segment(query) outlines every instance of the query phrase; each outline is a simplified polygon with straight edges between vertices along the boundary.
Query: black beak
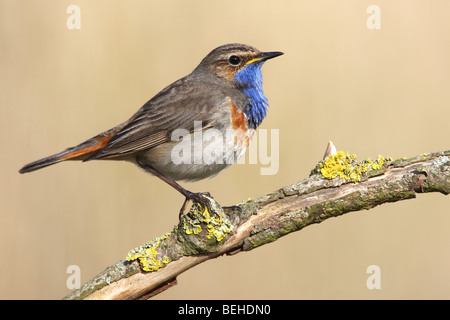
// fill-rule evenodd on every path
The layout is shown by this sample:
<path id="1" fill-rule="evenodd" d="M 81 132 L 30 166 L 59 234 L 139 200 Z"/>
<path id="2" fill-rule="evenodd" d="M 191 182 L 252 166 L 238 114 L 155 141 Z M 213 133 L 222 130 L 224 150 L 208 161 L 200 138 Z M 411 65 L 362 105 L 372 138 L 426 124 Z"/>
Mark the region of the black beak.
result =
<path id="1" fill-rule="evenodd" d="M 260 60 L 264 60 L 263 61 L 271 59 L 284 54 L 283 52 L 279 52 L 275 51 L 277 52 L 264 52 L 259 55 Z"/>

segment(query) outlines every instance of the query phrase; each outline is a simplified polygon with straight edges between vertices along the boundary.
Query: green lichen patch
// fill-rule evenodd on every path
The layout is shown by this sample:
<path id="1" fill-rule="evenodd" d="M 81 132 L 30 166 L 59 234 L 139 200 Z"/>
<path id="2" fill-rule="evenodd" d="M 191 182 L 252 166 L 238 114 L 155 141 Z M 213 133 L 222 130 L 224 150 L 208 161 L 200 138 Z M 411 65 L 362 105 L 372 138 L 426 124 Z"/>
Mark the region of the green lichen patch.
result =
<path id="1" fill-rule="evenodd" d="M 347 181 L 351 181 L 355 183 L 360 182 L 364 175 L 370 170 L 379 170 L 383 168 L 383 164 L 387 161 L 391 161 L 391 158 L 386 158 L 380 155 L 374 160 L 368 158 L 362 161 L 357 161 L 354 154 L 350 155 L 348 152 L 339 151 L 338 152 L 328 157 L 319 163 L 320 172 L 322 176 L 329 179 L 333 179 L 338 176 Z"/>
<path id="2" fill-rule="evenodd" d="M 156 271 L 161 268 L 167 265 L 170 261 L 169 256 L 159 254 L 158 249 L 160 245 L 161 241 L 165 239 L 171 235 L 171 233 L 166 233 L 163 237 L 156 237 L 156 238 L 134 249 L 129 251 L 126 260 L 131 261 L 137 260 L 139 261 L 143 271 L 151 272 L 152 271 Z"/>

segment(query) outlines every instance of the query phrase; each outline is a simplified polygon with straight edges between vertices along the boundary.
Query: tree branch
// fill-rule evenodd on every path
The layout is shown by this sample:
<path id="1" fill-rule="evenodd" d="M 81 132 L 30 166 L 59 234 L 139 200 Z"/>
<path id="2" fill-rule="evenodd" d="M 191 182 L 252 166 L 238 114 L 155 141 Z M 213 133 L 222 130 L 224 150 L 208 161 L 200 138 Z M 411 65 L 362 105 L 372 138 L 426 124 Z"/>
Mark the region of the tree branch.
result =
<path id="1" fill-rule="evenodd" d="M 439 192 L 445 195 L 450 194 L 450 150 L 431 154 L 423 154 L 413 158 L 392 160 L 379 157 L 375 160 L 356 161 L 355 157 L 339 151 L 331 155 L 326 153 L 326 159 L 319 163 L 308 178 L 253 200 L 249 200 L 230 208 L 221 208 L 211 197 L 210 210 L 194 203 L 189 213 L 183 216 L 180 222 L 172 231 L 129 252 L 127 258 L 109 267 L 77 290 L 68 295 L 63 299 L 146 299 L 176 284 L 176 277 L 183 272 L 207 260 L 226 254 L 232 254 L 253 249 L 276 240 L 285 235 L 315 223 L 353 211 L 358 211 L 372 208 L 380 204 L 414 198 L 416 193 Z"/>

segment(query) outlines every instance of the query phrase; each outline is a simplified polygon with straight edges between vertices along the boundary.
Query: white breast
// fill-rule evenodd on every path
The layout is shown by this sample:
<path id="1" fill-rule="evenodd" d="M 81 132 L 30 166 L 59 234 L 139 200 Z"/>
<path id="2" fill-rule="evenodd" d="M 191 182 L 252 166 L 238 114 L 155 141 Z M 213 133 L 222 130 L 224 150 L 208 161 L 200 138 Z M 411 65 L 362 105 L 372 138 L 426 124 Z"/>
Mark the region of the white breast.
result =
<path id="1" fill-rule="evenodd" d="M 214 176 L 236 162 L 245 152 L 254 133 L 254 129 L 244 131 L 231 129 L 224 131 L 213 128 L 208 128 L 202 131 L 195 131 L 191 133 L 179 131 L 177 134 L 176 129 L 172 138 L 172 142 L 162 144 L 147 151 L 143 156 L 147 164 L 151 166 L 165 176 L 174 180 L 180 180 L 195 181 Z"/>

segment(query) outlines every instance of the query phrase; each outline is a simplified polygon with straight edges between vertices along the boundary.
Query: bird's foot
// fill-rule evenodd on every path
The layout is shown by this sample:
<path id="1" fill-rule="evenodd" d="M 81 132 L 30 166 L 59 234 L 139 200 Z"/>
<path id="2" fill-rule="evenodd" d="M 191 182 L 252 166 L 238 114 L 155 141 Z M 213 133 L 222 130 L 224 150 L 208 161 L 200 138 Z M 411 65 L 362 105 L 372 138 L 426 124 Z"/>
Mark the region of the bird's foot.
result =
<path id="1" fill-rule="evenodd" d="M 180 220 L 178 227 L 180 237 L 192 245 L 192 248 L 197 248 L 198 252 L 215 252 L 220 243 L 229 233 L 233 231 L 234 227 L 232 220 L 224 211 L 220 205 L 213 199 L 209 193 L 194 193 L 186 196 L 186 200 L 180 213 Z M 194 201 L 188 212 L 184 215 L 184 208 L 189 200 Z"/>
<path id="2" fill-rule="evenodd" d="M 197 203 L 201 204 L 204 208 L 209 210 L 211 213 L 216 211 L 215 208 L 217 204 L 212 197 L 209 192 L 205 192 L 195 193 L 185 190 L 184 194 L 186 198 L 180 210 L 179 214 L 179 218 L 181 221 L 181 218 L 185 213 L 187 203 L 191 200 L 195 203 Z"/>

